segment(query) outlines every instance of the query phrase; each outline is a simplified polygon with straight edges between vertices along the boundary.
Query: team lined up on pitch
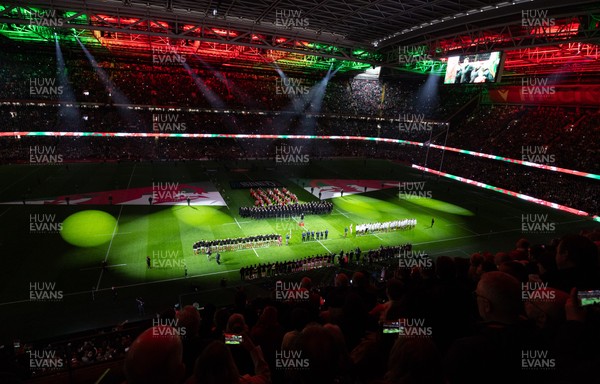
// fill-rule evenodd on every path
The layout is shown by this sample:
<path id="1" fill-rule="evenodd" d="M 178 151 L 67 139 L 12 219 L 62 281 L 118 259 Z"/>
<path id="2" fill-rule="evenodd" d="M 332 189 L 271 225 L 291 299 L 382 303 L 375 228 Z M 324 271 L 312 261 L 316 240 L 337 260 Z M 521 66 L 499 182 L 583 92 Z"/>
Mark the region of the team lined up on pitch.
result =
<path id="1" fill-rule="evenodd" d="M 306 214 L 328 214 L 332 212 L 333 208 L 333 203 L 326 201 L 290 204 L 286 205 L 273 205 L 262 207 L 258 206 L 252 207 L 239 207 L 239 215 L 243 218 L 251 217 L 255 219 L 272 218 L 278 218 L 298 216 Z"/>
<path id="2" fill-rule="evenodd" d="M 417 219 L 405 219 L 401 220 L 398 220 L 386 222 L 380 222 L 365 224 L 357 224 L 355 228 L 356 232 L 356 235 L 361 235 L 368 234 L 374 232 L 386 232 L 394 230 L 406 230 L 413 229 L 417 224 Z"/>
<path id="3" fill-rule="evenodd" d="M 243 249 L 267 247 L 275 245 L 281 246 L 282 236 L 278 234 L 269 234 L 267 235 L 263 235 L 251 236 L 240 238 L 209 240 L 202 240 L 193 244 L 193 249 L 195 254 L 202 253 L 206 253 L 210 251 L 231 251 Z"/>

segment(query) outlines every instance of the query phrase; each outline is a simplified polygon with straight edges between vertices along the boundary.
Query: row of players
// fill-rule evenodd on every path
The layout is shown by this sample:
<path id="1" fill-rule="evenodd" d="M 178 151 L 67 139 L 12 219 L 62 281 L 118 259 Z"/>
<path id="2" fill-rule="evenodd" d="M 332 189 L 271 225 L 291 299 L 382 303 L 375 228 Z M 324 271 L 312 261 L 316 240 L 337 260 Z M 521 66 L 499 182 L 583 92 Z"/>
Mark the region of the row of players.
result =
<path id="1" fill-rule="evenodd" d="M 202 240 L 193 244 L 193 249 L 195 254 L 202 253 L 206 253 L 214 250 L 219 251 L 230 251 L 251 248 L 265 247 L 275 245 L 282 246 L 282 236 L 278 234 L 269 234 L 267 235 L 260 235 L 241 238 L 210 240 Z M 371 232 L 395 230 L 398 229 L 402 230 L 411 229 L 415 227 L 417 223 L 417 219 L 404 219 L 387 222 L 383 222 L 364 224 L 356 224 L 355 229 L 357 235 L 367 234 Z M 301 236 L 302 242 L 314 240 L 327 240 L 329 232 L 326 228 L 324 231 L 308 231 L 302 232 Z M 346 238 L 349 230 L 352 235 L 352 223 L 349 227 L 345 227 L 344 232 Z M 289 245 L 290 234 L 286 234 L 286 245 Z"/>
<path id="2" fill-rule="evenodd" d="M 271 218 L 278 218 L 298 216 L 302 216 L 305 214 L 327 214 L 332 212 L 333 208 L 333 203 L 326 201 L 321 201 L 315 202 L 293 204 L 279 206 L 257 207 L 239 207 L 239 214 L 243 219 L 248 217 L 256 219 Z"/>
<path id="3" fill-rule="evenodd" d="M 254 248 L 265 247 L 277 244 L 277 245 L 281 245 L 282 237 L 278 234 L 269 234 L 267 235 L 263 235 L 251 236 L 240 238 L 227 239 L 209 240 L 202 240 L 193 244 L 193 249 L 195 254 L 202 253 L 206 253 L 210 250 L 223 251 L 229 251 L 250 248 Z"/>
<path id="4" fill-rule="evenodd" d="M 302 241 L 319 240 L 323 240 L 328 238 L 328 233 L 329 233 L 328 229 L 323 230 L 325 231 L 310 231 L 302 232 Z"/>
<path id="5" fill-rule="evenodd" d="M 404 219 L 402 220 L 398 220 L 386 222 L 380 222 L 365 224 L 357 224 L 355 229 L 357 235 L 362 234 L 367 234 L 371 232 L 387 231 L 399 229 L 400 230 L 405 230 L 414 228 L 417 224 L 417 219 Z"/>

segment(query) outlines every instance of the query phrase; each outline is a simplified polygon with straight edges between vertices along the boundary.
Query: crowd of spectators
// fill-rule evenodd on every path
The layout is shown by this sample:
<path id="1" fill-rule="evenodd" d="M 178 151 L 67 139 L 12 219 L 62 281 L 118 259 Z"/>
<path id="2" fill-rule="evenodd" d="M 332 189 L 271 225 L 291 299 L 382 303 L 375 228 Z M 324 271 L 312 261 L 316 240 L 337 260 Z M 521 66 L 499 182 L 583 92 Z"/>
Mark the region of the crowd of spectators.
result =
<path id="1" fill-rule="evenodd" d="M 292 283 L 274 282 L 272 297 L 261 297 L 250 300 L 243 289 L 236 293 L 233 307 L 204 315 L 188 307 L 180 311 L 193 313 L 198 323 L 209 322 L 206 331 L 168 341 L 178 345 L 177 364 L 164 364 L 137 372 L 127 368 L 136 363 L 134 353 L 125 360 L 128 383 L 135 383 L 150 370 L 165 383 L 179 383 L 185 381 L 184 370 L 189 371 L 188 383 L 220 382 L 303 383 L 521 383 L 581 383 L 593 377 L 600 355 L 595 347 L 598 340 L 598 308 L 582 308 L 577 302 L 577 290 L 598 288 L 598 247 L 591 239 L 600 239 L 598 231 L 585 235 L 568 235 L 545 244 L 530 244 L 524 239 L 496 254 L 486 252 L 473 254 L 470 259 L 438 257 L 433 268 L 391 269 L 384 281 L 372 279 L 370 272 L 360 270 L 351 274 L 337 273 L 334 286 L 316 287 L 308 277 Z M 240 334 L 247 345 L 230 345 L 223 342 L 223 333 Z M 399 321 L 404 327 L 400 334 L 383 333 L 386 324 Z M 411 337 L 414 327 L 430 330 L 425 337 Z M 310 262 L 328 260 L 321 254 Z M 158 348 L 153 353 L 166 354 Z"/>
<path id="2" fill-rule="evenodd" d="M 100 106 L 80 108 L 62 108 L 55 105 L 0 105 L 1 131 L 21 131 L 25 129 L 35 131 L 129 132 L 188 133 L 287 134 L 304 135 L 361 136 L 397 139 L 420 142 L 431 141 L 442 146 L 446 141 L 446 125 L 424 116 L 425 121 L 431 122 L 425 129 L 398 121 L 399 115 L 379 120 L 340 115 L 316 116 L 303 116 L 287 112 L 250 113 L 240 110 L 227 113 L 215 113 L 206 111 L 134 109 Z M 594 151 L 593 138 L 598 135 L 600 112 L 591 110 L 579 110 L 556 107 L 526 107 L 481 105 L 463 121 L 449 128 L 447 145 L 454 147 L 548 165 L 596 173 L 600 170 L 600 166 Z M 159 125 L 154 122 L 158 117 L 172 122 Z M 75 111 L 79 118 L 75 124 L 68 118 Z M 270 148 L 275 152 L 275 142 L 271 142 Z"/>
<path id="3" fill-rule="evenodd" d="M 261 74 L 237 72 L 216 72 L 197 67 L 191 68 L 152 65 L 141 60 L 137 62 L 125 62 L 112 58 L 97 58 L 99 68 L 94 69 L 86 59 L 72 55 L 65 58 L 65 70 L 59 74 L 55 56 L 38 52 L 5 52 L 0 57 L 5 64 L 0 71 L 8 86 L 0 90 L 0 100 L 43 101 L 51 102 L 59 100 L 78 103 L 129 104 L 158 106 L 276 111 L 293 109 L 292 99 L 298 95 L 310 109 L 310 94 L 289 95 L 286 91 L 283 80 L 275 74 Z M 472 88 L 441 88 L 438 96 L 422 91 L 425 79 L 402 82 L 361 79 L 343 77 L 331 80 L 324 95 L 322 108 L 318 112 L 352 115 L 396 116 L 400 113 L 420 113 L 438 119 L 447 117 L 473 97 L 478 91 Z M 317 84 L 320 79 L 296 79 L 305 87 L 309 88 Z M 61 87 L 59 92 L 37 92 L 38 84 L 42 84 L 46 87 Z M 452 101 L 445 103 L 438 102 L 446 98 Z"/>
<path id="4" fill-rule="evenodd" d="M 448 145 L 465 149 L 549 165 L 596 173 L 600 172 L 600 163 L 594 153 L 594 139 L 600 132 L 600 110 L 556 106 L 535 107 L 515 106 L 492 106 L 482 104 L 462 122 L 451 128 L 448 138 Z M 531 151 L 544 152 L 548 157 L 534 157 Z M 444 144 L 438 140 L 437 144 Z"/>
<path id="5" fill-rule="evenodd" d="M 322 140 L 317 143 L 313 139 L 296 142 L 312 161 L 334 158 L 345 158 L 386 159 L 409 164 L 421 164 L 437 170 L 442 163 L 442 171 L 556 203 L 579 209 L 592 214 L 598 214 L 600 210 L 597 199 L 599 188 L 596 182 L 592 179 L 461 154 L 448 151 L 444 153 L 436 149 L 430 149 L 428 153 L 420 147 L 390 143 L 367 141 Z M 276 145 L 274 141 L 247 139 L 217 139 L 201 140 L 134 138 L 81 137 L 77 138 L 61 137 L 23 137 L 19 139 L 0 138 L 0 158 L 3 163 L 31 164 L 31 151 L 33 147 L 49 147 L 61 155 L 63 162 L 57 166 L 66 166 L 69 162 L 88 161 L 150 161 L 162 159 L 178 161 L 191 160 L 218 160 L 235 161 L 241 159 L 270 159 L 276 167 Z M 244 207 L 245 211 L 252 208 Z"/>
<path id="6" fill-rule="evenodd" d="M 240 271 L 243 280 L 263 279 L 270 294 L 251 297 L 243 287 L 237 288 L 229 306 L 218 308 L 208 305 L 200 309 L 192 306 L 167 310 L 158 315 L 162 321 L 142 332 L 125 330 L 36 347 L 60 351 L 61 358 L 68 359 L 72 368 L 115 359 L 123 361 L 123 376 L 106 378 L 101 383 L 276 383 L 461 384 L 480 383 L 577 384 L 590 382 L 600 361 L 597 345 L 600 341 L 600 311 L 597 305 L 581 307 L 577 292 L 600 288 L 599 262 L 600 230 L 565 235 L 535 245 L 523 238 L 495 253 L 486 251 L 474 253 L 469 258 L 437 256 L 431 266 L 412 267 L 396 263 L 399 252 L 413 249 L 410 244 L 398 247 L 382 247 L 365 252 L 350 250 L 339 255 L 321 254 L 300 260 L 251 266 Z M 335 267 L 334 283 L 316 282 L 306 276 L 314 269 L 329 269 Z M 380 261 L 386 264 L 385 273 L 379 274 Z M 390 325 L 399 327 L 397 333 L 389 333 Z M 235 334 L 236 345 L 225 343 Z"/>
<path id="7" fill-rule="evenodd" d="M 51 341 L 46 343 L 25 343 L 15 350 L 16 360 L 27 372 L 29 376 L 36 377 L 63 370 L 80 368 L 99 363 L 123 360 L 131 344 L 140 331 L 134 327 L 124 328 L 120 326 L 107 332 L 103 330 L 91 336 L 87 335 L 79 338 L 68 340 Z M 34 363 L 38 356 L 53 356 L 50 358 L 46 357 L 47 362 Z M 52 360 L 56 360 L 56 364 L 52 364 Z"/>
<path id="8" fill-rule="evenodd" d="M 474 161 L 471 156 L 459 154 L 452 152 L 445 152 L 442 167 L 442 171 L 459 176 L 551 202 L 575 208 L 596 215 L 600 213 L 600 204 L 596 198 L 600 193 L 600 185 L 592 179 L 517 165 L 510 163 L 501 163 L 497 161 L 486 159 L 478 159 Z M 438 169 L 441 162 L 441 152 L 431 152 L 428 161 L 429 168 Z"/>
<path id="9" fill-rule="evenodd" d="M 313 284 L 307 268 L 331 265 L 331 255 L 316 255 L 306 260 L 247 269 L 240 273 L 248 278 L 263 277 L 270 281 L 270 295 L 251 296 L 242 288 L 237 289 L 230 305 L 222 308 L 207 305 L 200 310 L 190 306 L 162 313 L 160 318 L 176 320 L 173 326 L 157 325 L 146 330 L 132 343 L 124 358 L 124 376 L 104 383 L 223 383 L 245 383 L 460 384 L 481 383 L 576 384 L 592 382 L 600 356 L 598 351 L 600 315 L 597 306 L 581 307 L 576 292 L 599 288 L 598 262 L 600 234 L 597 230 L 565 235 L 541 244 L 532 244 L 524 238 L 496 253 L 479 251 L 468 258 L 438 256 L 430 267 L 406 267 L 390 262 L 386 274 L 373 274 L 366 263 L 359 263 L 337 270 L 333 284 Z M 100 343 L 84 341 L 77 349 L 82 357 L 98 351 Z M 382 247 L 369 252 L 393 260 L 398 249 Z M 293 279 L 277 280 L 267 278 L 296 271 Z M 390 325 L 400 326 L 397 333 L 389 333 Z M 225 343 L 229 339 L 237 340 L 235 344 Z"/>

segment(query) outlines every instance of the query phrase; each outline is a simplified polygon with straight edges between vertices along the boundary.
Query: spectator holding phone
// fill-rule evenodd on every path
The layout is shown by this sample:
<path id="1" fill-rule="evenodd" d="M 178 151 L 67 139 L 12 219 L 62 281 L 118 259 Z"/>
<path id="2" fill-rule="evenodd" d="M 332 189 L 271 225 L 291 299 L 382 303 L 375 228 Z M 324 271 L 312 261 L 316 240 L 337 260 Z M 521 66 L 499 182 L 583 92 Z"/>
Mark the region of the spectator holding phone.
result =
<path id="1" fill-rule="evenodd" d="M 189 378 L 186 384 L 202 383 L 203 384 L 266 384 L 271 383 L 271 375 L 269 367 L 263 356 L 260 346 L 256 346 L 246 332 L 242 332 L 240 346 L 249 353 L 252 358 L 255 375 L 246 374 L 241 376 L 231 351 L 222 341 L 214 341 L 207 346 L 196 361 L 194 372 L 193 376 Z"/>

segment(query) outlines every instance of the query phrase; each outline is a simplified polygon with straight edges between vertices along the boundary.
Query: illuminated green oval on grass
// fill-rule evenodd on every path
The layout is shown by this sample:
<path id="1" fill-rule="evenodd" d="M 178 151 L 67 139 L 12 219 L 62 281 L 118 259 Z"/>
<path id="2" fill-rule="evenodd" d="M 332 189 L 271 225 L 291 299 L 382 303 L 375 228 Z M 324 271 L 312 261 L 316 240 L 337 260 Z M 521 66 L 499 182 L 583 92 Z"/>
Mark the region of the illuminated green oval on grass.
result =
<path id="1" fill-rule="evenodd" d="M 473 212 L 470 211 L 462 207 L 446 202 L 434 199 L 428 198 L 422 198 L 414 198 L 404 199 L 405 201 L 413 204 L 443 212 L 464 216 L 474 216 Z"/>
<path id="2" fill-rule="evenodd" d="M 177 217 L 177 219 L 185 223 L 193 226 L 208 225 L 222 225 L 222 224 L 234 222 L 231 216 L 223 212 L 221 207 L 201 206 L 173 206 L 172 209 L 173 214 Z"/>
<path id="3" fill-rule="evenodd" d="M 80 247 L 93 247 L 101 245 L 109 241 L 112 237 L 117 221 L 113 216 L 105 212 L 96 210 L 86 210 L 71 215 L 64 220 L 62 224 L 62 228 L 60 233 L 63 239 L 70 244 Z"/>

